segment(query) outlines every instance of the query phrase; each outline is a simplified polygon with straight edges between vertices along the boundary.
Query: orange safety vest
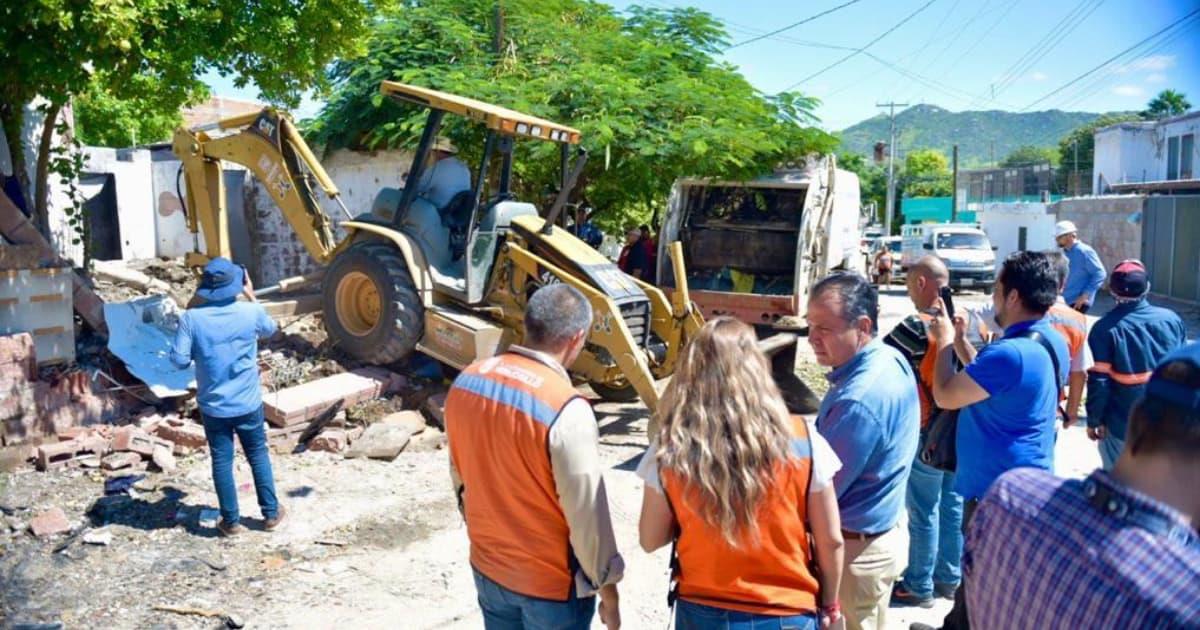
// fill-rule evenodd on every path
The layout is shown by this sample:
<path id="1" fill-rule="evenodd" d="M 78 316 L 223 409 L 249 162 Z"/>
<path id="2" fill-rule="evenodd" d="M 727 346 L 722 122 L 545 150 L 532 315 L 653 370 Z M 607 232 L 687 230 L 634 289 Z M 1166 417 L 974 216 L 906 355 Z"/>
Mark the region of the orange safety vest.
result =
<path id="1" fill-rule="evenodd" d="M 1069 356 L 1073 359 L 1081 353 L 1087 341 L 1087 320 L 1085 315 L 1067 305 L 1056 302 L 1047 312 L 1046 319 L 1064 338 L 1069 348 Z"/>
<path id="2" fill-rule="evenodd" d="M 919 381 L 918 392 L 921 412 L 920 421 L 920 428 L 925 428 L 932 418 L 934 406 L 933 393 L 933 385 L 935 372 L 936 358 L 938 351 L 935 340 L 927 334 L 928 348 L 919 365 L 916 376 Z M 924 313 L 918 313 L 918 317 L 928 326 L 933 317 Z"/>
<path id="3" fill-rule="evenodd" d="M 471 546 L 470 560 L 473 567 L 488 578 L 516 593 L 549 600 L 568 601 L 574 584 L 568 525 L 559 501 L 549 454 L 549 431 L 565 406 L 580 395 L 557 370 L 535 359 L 509 352 L 473 363 L 456 378 L 446 399 L 445 418 L 451 460 L 462 479 L 464 513 Z"/>
<path id="4" fill-rule="evenodd" d="M 676 549 L 679 563 L 678 596 L 685 601 L 749 613 L 784 616 L 810 613 L 817 610 L 818 581 L 809 566 L 813 556 L 809 543 L 807 524 L 807 493 L 812 464 L 807 424 L 802 417 L 793 416 L 792 458 L 778 464 L 774 476 L 775 484 L 759 506 L 755 518 L 759 528 L 758 546 L 747 541 L 737 548 L 730 546 L 718 529 L 708 526 L 699 515 L 698 490 L 684 487 L 679 475 L 669 470 L 660 471 L 663 487 L 680 528 Z"/>

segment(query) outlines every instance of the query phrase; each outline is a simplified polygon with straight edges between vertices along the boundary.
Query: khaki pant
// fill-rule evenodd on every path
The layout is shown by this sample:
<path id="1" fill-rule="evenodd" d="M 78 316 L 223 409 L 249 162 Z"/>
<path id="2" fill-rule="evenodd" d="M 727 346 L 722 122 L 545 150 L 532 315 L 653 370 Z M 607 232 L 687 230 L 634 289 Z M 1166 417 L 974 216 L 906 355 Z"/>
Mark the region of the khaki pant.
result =
<path id="1" fill-rule="evenodd" d="M 849 538 L 845 540 L 844 568 L 839 595 L 847 630 L 883 630 L 887 627 L 886 616 L 893 585 L 902 574 L 907 565 L 908 534 L 906 524 L 902 522 L 886 533 L 868 541 Z"/>

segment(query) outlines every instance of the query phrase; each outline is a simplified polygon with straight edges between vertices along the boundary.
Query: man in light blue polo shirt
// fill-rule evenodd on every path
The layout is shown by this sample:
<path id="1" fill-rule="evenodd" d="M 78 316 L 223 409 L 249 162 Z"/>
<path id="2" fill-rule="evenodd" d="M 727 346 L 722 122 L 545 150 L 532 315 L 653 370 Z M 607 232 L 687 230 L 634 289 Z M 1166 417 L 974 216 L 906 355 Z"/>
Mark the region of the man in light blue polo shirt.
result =
<path id="1" fill-rule="evenodd" d="M 171 352 L 171 360 L 181 368 L 195 362 L 198 387 L 197 399 L 210 449 L 213 476 L 221 514 L 217 527 L 223 535 L 231 536 L 242 532 L 233 472 L 235 432 L 250 464 L 265 529 L 274 530 L 284 518 L 285 512 L 277 501 L 265 430 L 258 361 L 258 339 L 275 334 L 277 326 L 255 300 L 252 286 L 241 267 L 222 257 L 216 257 L 207 265 L 189 309 L 181 316 Z M 239 294 L 245 296 L 248 301 L 238 301 Z"/>
<path id="2" fill-rule="evenodd" d="M 1062 248 L 1069 262 L 1069 273 L 1062 292 L 1064 300 L 1078 311 L 1086 313 L 1094 302 L 1097 291 L 1102 285 L 1106 275 L 1106 271 L 1096 251 L 1078 238 L 1076 225 L 1071 221 L 1059 221 L 1055 227 L 1055 237 L 1057 245 Z"/>
<path id="3" fill-rule="evenodd" d="M 865 278 L 855 273 L 839 273 L 826 277 L 812 289 L 807 308 L 810 341 L 819 364 L 833 368 L 827 377 L 831 386 L 821 404 L 816 427 L 844 463 L 834 479 L 845 542 L 845 567 L 839 597 L 848 628 L 883 628 L 893 584 L 903 572 L 907 561 L 908 533 L 901 521 L 905 508 L 906 487 L 918 441 L 920 404 L 910 365 L 898 351 L 875 338 L 879 306 L 876 288 Z"/>
<path id="4" fill-rule="evenodd" d="M 936 404 L 943 409 L 961 409 L 958 420 L 956 489 L 964 499 L 963 527 L 966 532 L 980 498 L 1000 475 L 1013 468 L 1030 467 L 1052 470 L 1056 418 L 1062 387 L 1067 381 L 1070 359 L 1066 341 L 1043 316 L 1057 300 L 1058 284 L 1055 264 L 1045 253 L 1024 251 L 1015 253 L 1003 262 L 992 297 L 996 321 L 1004 327 L 1003 338 L 984 347 L 962 371 L 955 373 L 952 355 L 956 333 L 939 298 L 929 332 L 937 348 L 933 391 Z M 955 596 L 955 604 L 941 627 L 960 629 L 969 627 L 964 596 L 965 577 Z"/>

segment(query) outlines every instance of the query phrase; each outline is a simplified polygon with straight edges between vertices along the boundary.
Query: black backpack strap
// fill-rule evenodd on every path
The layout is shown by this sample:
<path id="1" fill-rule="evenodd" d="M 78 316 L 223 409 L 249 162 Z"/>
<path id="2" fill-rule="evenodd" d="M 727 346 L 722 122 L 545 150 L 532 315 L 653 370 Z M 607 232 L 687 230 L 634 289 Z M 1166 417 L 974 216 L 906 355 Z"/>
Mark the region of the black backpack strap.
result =
<path id="1" fill-rule="evenodd" d="M 1062 391 L 1064 384 L 1061 379 L 1060 366 L 1057 354 L 1049 340 L 1043 335 L 1037 331 L 1031 330 L 1024 330 L 1016 336 L 1030 339 L 1040 344 L 1046 351 L 1049 355 L 1052 362 L 1054 373 L 1054 378 L 1057 390 Z"/>

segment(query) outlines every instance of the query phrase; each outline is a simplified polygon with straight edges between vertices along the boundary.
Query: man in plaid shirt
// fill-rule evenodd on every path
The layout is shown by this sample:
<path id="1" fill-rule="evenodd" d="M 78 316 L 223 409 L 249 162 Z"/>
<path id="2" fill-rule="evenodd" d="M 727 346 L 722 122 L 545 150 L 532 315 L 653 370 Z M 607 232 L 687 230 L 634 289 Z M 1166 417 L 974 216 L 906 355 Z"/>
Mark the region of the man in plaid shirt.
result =
<path id="1" fill-rule="evenodd" d="M 1151 377 L 1144 397 L 1132 409 L 1125 446 L 1111 474 L 1099 469 L 1084 480 L 1061 480 L 1042 470 L 1023 468 L 1007 472 L 994 483 L 979 504 L 967 537 L 963 563 L 970 624 L 977 628 L 1200 628 L 1200 545 L 1196 528 L 1200 523 L 1200 361 L 1200 344 L 1193 343 L 1167 355 Z"/>

